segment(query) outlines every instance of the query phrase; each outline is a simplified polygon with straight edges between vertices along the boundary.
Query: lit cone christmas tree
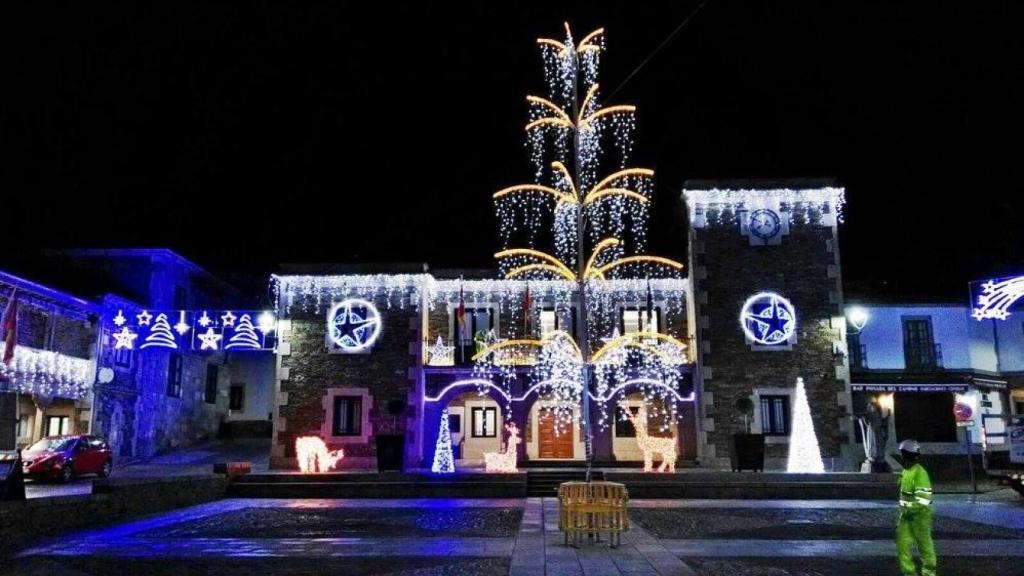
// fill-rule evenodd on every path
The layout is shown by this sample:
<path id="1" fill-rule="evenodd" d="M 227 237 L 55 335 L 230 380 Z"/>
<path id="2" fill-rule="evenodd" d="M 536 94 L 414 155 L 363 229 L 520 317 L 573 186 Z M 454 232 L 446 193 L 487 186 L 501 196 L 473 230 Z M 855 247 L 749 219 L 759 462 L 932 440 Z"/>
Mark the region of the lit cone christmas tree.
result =
<path id="1" fill-rule="evenodd" d="M 261 347 L 252 322 L 251 317 L 247 314 L 243 314 L 239 320 L 238 324 L 235 328 L 235 332 L 224 349 L 240 348 L 245 349 L 260 349 Z"/>
<path id="2" fill-rule="evenodd" d="M 436 444 L 434 457 L 431 469 L 433 473 L 449 474 L 455 471 L 449 424 L 449 414 L 447 408 L 442 412 L 438 438 Z"/>
<path id="3" fill-rule="evenodd" d="M 166 315 L 162 313 L 155 318 L 153 326 L 140 348 L 157 347 L 162 347 L 176 349 L 177 345 L 173 335 Z"/>
<path id="4" fill-rule="evenodd" d="M 793 425 L 790 437 L 787 473 L 824 473 L 824 468 L 819 446 L 812 419 L 803 379 L 798 377 L 793 412 Z"/>

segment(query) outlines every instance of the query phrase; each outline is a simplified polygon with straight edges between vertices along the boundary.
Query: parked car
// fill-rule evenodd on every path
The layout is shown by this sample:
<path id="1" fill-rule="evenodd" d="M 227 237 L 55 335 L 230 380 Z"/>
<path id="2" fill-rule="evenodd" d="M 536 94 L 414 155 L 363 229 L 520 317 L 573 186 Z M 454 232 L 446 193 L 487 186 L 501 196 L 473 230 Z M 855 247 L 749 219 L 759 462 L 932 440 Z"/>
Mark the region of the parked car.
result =
<path id="1" fill-rule="evenodd" d="M 109 477 L 113 465 L 111 453 L 105 440 L 99 436 L 83 435 L 49 436 L 40 440 L 22 452 L 23 470 L 25 477 L 56 480 L 66 482 L 78 475 L 95 473 L 101 477 Z"/>

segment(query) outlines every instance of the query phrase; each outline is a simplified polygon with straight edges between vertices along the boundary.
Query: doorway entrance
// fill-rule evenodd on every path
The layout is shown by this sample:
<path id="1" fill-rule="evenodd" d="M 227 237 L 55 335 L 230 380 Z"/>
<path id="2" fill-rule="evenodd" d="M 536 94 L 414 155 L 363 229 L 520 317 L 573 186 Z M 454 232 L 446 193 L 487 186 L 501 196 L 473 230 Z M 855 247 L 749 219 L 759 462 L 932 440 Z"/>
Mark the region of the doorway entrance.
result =
<path id="1" fill-rule="evenodd" d="M 543 459 L 572 459 L 574 455 L 574 433 L 575 425 L 567 426 L 563 425 L 561 431 L 556 431 L 556 417 L 553 412 L 542 410 L 538 413 L 538 458 Z"/>

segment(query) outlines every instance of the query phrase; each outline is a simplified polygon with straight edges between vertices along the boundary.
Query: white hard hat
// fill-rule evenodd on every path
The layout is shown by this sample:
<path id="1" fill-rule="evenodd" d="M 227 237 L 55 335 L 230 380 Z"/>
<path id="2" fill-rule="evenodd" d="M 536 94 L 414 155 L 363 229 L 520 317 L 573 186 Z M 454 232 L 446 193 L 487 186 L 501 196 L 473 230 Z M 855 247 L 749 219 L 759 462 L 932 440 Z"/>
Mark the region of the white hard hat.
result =
<path id="1" fill-rule="evenodd" d="M 900 443 L 899 448 L 900 452 L 907 452 L 915 454 L 921 454 L 921 449 L 920 445 L 917 441 L 912 439 L 908 439 Z"/>

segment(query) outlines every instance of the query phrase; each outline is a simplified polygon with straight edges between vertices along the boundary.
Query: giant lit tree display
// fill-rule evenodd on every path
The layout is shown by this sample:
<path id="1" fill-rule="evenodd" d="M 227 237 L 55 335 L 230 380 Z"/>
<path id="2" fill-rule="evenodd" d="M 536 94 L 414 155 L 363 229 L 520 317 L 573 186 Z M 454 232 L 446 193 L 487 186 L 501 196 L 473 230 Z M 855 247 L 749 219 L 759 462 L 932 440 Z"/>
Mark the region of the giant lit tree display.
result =
<path id="1" fill-rule="evenodd" d="M 586 393 L 601 407 L 597 425 L 607 426 L 607 403 L 631 391 L 641 391 L 652 412 L 666 410 L 665 422 L 675 422 L 679 366 L 685 362 L 685 348 L 681 341 L 655 330 L 649 286 L 647 316 L 640 331 L 620 337 L 598 311 L 604 305 L 610 306 L 606 288 L 610 281 L 623 278 L 648 278 L 677 275 L 682 263 L 644 253 L 654 171 L 629 164 L 636 109 L 630 105 L 602 105 L 598 80 L 599 63 L 604 47 L 604 29 L 597 29 L 576 42 L 567 23 L 564 40 L 538 39 L 548 91 L 546 97 L 528 95 L 529 117 L 525 130 L 533 168 L 533 182 L 508 187 L 493 194 L 503 247 L 495 256 L 506 280 L 571 282 L 579 313 L 579 327 L 574 335 L 558 330 L 537 341 L 528 339 L 498 342 L 477 355 L 477 375 L 483 378 L 515 378 L 502 360 L 516 349 L 535 347 L 534 379 L 553 401 L 546 409 L 556 412 L 557 430 L 564 431 L 572 424 L 578 406 L 583 420 L 588 471 L 592 456 L 592 421 Z"/>

